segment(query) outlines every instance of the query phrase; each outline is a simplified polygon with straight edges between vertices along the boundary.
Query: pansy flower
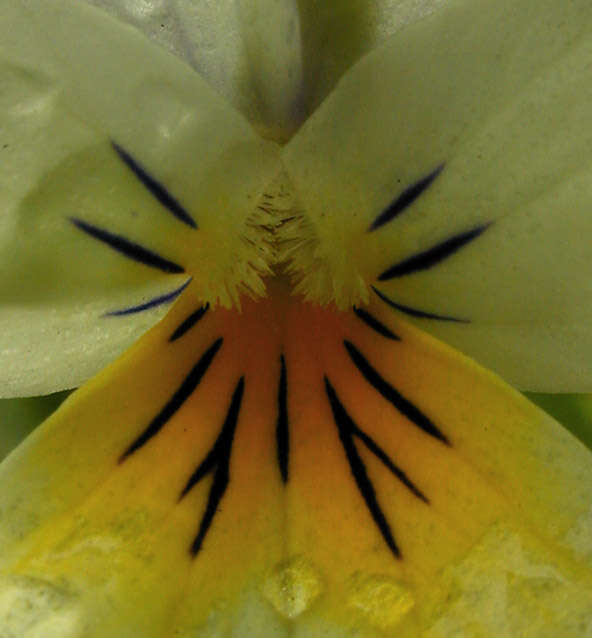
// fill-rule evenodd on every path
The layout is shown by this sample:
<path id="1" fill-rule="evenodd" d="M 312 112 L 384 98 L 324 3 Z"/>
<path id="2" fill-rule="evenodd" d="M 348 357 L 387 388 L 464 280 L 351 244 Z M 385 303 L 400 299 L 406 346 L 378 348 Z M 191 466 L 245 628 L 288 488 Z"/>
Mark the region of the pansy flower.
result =
<path id="1" fill-rule="evenodd" d="M 0 466 L 0 634 L 4 636 L 428 636 L 587 636 L 592 628 L 592 458 L 584 446 L 511 387 L 543 391 L 589 391 L 592 385 L 592 180 L 592 7 L 588 0 L 448 0 L 442 3 L 369 3 L 352 50 L 336 26 L 354 4 L 275 1 L 213 4 L 132 2 L 136 18 L 146 12 L 149 36 L 160 30 L 172 53 L 115 17 L 73 0 L 7 0 L 0 9 L 0 258 L 2 390 L 5 396 L 43 393 L 84 384 Z"/>

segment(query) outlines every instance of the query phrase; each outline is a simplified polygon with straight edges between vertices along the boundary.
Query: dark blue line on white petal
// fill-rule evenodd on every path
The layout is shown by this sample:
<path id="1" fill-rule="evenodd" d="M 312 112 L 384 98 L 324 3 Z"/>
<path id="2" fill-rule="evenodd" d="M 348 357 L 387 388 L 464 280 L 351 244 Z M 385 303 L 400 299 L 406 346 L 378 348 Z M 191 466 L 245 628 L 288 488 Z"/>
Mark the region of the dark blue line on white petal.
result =
<path id="1" fill-rule="evenodd" d="M 443 170 L 445 164 L 442 164 L 429 174 L 407 188 L 378 216 L 367 230 L 370 232 L 376 230 L 385 224 L 391 221 L 413 204 L 418 197 L 427 189 Z"/>
<path id="2" fill-rule="evenodd" d="M 392 266 L 378 276 L 378 281 L 386 281 L 398 277 L 409 275 L 419 271 L 427 270 L 437 265 L 451 256 L 478 237 L 491 225 L 485 224 L 450 237 L 426 250 L 411 256 Z"/>
<path id="3" fill-rule="evenodd" d="M 93 225 L 83 220 L 76 218 L 69 218 L 72 223 L 79 229 L 94 239 L 98 240 L 117 252 L 130 259 L 137 262 L 169 274 L 179 274 L 185 272 L 183 267 L 165 258 L 122 236 Z"/>
<path id="4" fill-rule="evenodd" d="M 170 303 L 176 299 L 185 289 L 191 281 L 191 278 L 190 278 L 178 288 L 169 293 L 155 297 L 144 303 L 138 305 L 111 311 L 108 312 L 103 315 L 104 317 L 115 316 L 122 316 L 139 313 L 153 308 L 162 305 Z"/>
<path id="5" fill-rule="evenodd" d="M 193 218 L 185 209 L 168 191 L 164 186 L 153 177 L 126 151 L 116 143 L 112 141 L 112 146 L 120 158 L 128 167 L 152 195 L 175 217 L 179 220 L 192 228 L 196 229 L 197 225 Z"/>
<path id="6" fill-rule="evenodd" d="M 416 318 L 437 320 L 460 323 L 470 323 L 469 319 L 437 314 L 425 311 L 397 303 L 386 296 L 373 286 L 372 289 L 381 300 L 392 308 L 405 314 Z"/>

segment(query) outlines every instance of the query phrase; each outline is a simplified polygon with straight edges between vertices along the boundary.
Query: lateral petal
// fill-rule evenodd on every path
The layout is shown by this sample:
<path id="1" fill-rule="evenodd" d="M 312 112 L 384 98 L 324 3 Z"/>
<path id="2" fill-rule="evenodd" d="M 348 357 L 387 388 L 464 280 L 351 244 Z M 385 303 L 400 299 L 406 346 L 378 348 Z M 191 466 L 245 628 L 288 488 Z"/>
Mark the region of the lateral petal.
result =
<path id="1" fill-rule="evenodd" d="M 556 2 L 526 3 L 452 0 L 405 29 L 350 70 L 332 94 L 284 150 L 284 159 L 317 240 L 316 253 L 327 265 L 328 276 L 341 303 L 368 301 L 373 286 L 414 322 L 472 356 L 521 388 L 543 391 L 589 391 L 592 384 L 590 321 L 592 317 L 591 255 L 589 237 L 592 230 L 590 172 L 592 163 L 591 74 L 590 70 L 592 9 L 584 0 L 560 7 Z M 315 275 L 308 273 L 303 292 L 313 288 Z"/>
<path id="2" fill-rule="evenodd" d="M 248 218 L 263 189 L 278 169 L 274 145 L 261 141 L 243 117 L 221 99 L 195 72 L 134 30 L 83 4 L 61 0 L 52 4 L 10 1 L 0 11 L 0 69 L 3 85 L 0 106 L 2 125 L 2 170 L 0 174 L 0 294 L 2 298 L 0 354 L 2 396 L 40 394 L 79 385 L 119 353 L 163 315 L 166 308 L 192 276 L 199 281 L 201 297 L 229 304 L 243 276 L 241 271 L 253 258 L 244 240 Z"/>

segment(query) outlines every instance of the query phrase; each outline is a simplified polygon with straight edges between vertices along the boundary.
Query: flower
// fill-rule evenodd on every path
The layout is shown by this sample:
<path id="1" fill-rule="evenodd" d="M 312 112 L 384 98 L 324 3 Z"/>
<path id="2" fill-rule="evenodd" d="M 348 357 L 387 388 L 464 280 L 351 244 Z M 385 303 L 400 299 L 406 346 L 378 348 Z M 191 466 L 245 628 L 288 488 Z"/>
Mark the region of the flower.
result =
<path id="1" fill-rule="evenodd" d="M 417 15 L 391 39 L 374 30 L 374 48 L 342 75 L 340 61 L 311 68 L 300 52 L 315 50 L 323 29 L 304 30 L 314 11 L 290 2 L 237 3 L 251 83 L 245 92 L 204 57 L 206 73 L 244 114 L 215 92 L 200 75 L 132 29 L 78 2 L 10 1 L 1 12 L 3 150 L 1 252 L 6 393 L 35 393 L 77 385 L 168 311 L 138 342 L 75 393 L 0 466 L 0 625 L 6 635 L 80 636 L 353 635 L 586 635 L 592 621 L 591 454 L 549 417 L 466 355 L 476 358 L 522 389 L 585 390 L 590 388 L 589 189 L 590 125 L 588 60 L 592 9 L 582 0 L 566 4 L 453 0 Z"/>

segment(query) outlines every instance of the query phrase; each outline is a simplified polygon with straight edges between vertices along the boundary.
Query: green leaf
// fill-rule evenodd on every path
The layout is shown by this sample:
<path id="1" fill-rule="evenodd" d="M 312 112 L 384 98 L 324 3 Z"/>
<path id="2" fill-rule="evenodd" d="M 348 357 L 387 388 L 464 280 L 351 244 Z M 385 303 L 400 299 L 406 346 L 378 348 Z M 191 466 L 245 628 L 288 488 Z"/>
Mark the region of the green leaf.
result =
<path id="1" fill-rule="evenodd" d="M 0 459 L 3 459 L 27 437 L 37 426 L 54 412 L 69 393 L 58 393 L 53 395 L 38 397 L 32 397 L 24 399 L 8 399 L 0 400 Z"/>
<path id="2" fill-rule="evenodd" d="M 532 401 L 552 416 L 592 450 L 592 394 L 554 394 L 526 393 L 527 398 Z"/>

